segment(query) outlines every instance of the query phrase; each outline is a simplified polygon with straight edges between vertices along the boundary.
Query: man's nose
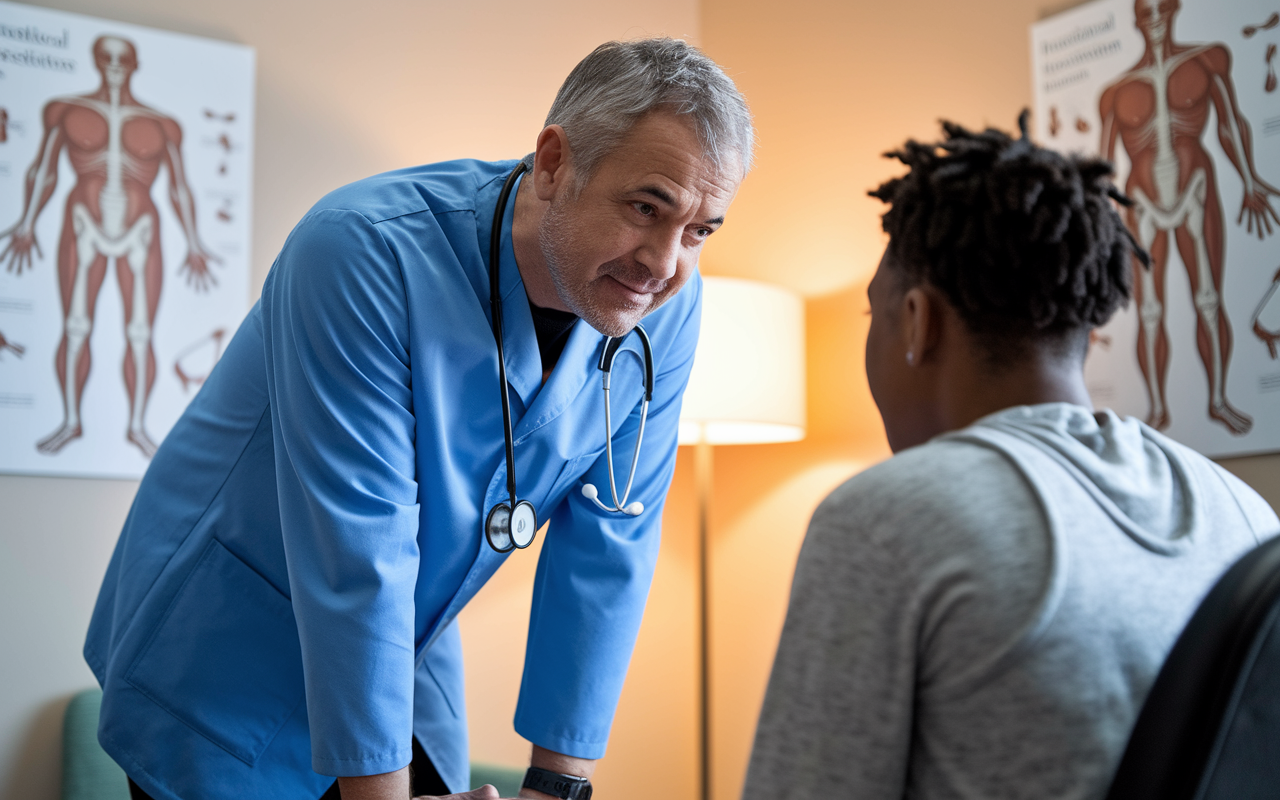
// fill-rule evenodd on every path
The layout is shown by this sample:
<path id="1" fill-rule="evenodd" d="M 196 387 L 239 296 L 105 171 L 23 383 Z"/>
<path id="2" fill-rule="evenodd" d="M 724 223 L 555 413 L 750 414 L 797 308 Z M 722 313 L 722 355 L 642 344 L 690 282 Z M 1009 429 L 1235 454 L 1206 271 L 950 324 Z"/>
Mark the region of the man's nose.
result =
<path id="1" fill-rule="evenodd" d="M 647 238 L 638 255 L 639 262 L 645 266 L 655 280 L 668 280 L 676 274 L 681 245 L 682 231 L 656 231 Z"/>

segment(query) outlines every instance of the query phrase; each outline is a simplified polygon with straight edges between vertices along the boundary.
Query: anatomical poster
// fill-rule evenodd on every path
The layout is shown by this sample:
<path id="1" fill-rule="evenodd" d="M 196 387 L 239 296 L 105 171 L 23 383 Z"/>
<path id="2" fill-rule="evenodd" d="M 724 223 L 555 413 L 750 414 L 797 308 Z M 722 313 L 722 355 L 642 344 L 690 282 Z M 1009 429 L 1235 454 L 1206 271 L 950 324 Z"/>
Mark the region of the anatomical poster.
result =
<path id="1" fill-rule="evenodd" d="M 1133 202 L 1121 211 L 1136 240 L 1152 255 L 1149 269 L 1135 263 L 1132 301 L 1092 337 L 1085 375 L 1095 405 L 1137 417 L 1208 456 L 1229 456 L 1280 450 L 1280 136 L 1280 90 L 1277 86 L 1280 39 L 1280 0 L 1096 0 L 1031 26 L 1036 139 L 1060 150 L 1102 155 L 1117 164 L 1118 184 Z"/>
<path id="2" fill-rule="evenodd" d="M 118 478 L 140 478 L 157 447 L 209 373 L 247 310 L 250 244 L 254 55 L 249 47 L 0 1 L 0 472 Z"/>

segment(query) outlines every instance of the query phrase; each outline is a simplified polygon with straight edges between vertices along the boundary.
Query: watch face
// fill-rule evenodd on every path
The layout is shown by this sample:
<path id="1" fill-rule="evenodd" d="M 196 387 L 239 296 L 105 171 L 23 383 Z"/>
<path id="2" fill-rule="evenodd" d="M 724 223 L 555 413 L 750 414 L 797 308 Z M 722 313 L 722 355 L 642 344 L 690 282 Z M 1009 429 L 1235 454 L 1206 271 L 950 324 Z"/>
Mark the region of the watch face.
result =
<path id="1" fill-rule="evenodd" d="M 510 535 L 515 547 L 520 548 L 528 547 L 532 542 L 536 533 L 537 525 L 536 513 L 531 503 L 524 501 L 519 501 L 510 516 Z"/>

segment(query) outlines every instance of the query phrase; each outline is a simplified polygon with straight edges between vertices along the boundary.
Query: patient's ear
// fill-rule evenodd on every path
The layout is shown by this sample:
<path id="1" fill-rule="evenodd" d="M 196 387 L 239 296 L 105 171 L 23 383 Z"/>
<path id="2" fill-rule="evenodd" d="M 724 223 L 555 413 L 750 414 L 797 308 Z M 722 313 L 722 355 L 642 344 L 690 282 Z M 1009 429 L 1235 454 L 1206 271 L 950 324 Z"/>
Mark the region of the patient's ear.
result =
<path id="1" fill-rule="evenodd" d="M 941 316 L 942 310 L 941 299 L 931 287 L 920 285 L 911 288 L 905 293 L 901 305 L 902 320 L 907 344 L 906 360 L 909 366 L 920 366 L 928 363 L 939 343 L 942 324 Z"/>

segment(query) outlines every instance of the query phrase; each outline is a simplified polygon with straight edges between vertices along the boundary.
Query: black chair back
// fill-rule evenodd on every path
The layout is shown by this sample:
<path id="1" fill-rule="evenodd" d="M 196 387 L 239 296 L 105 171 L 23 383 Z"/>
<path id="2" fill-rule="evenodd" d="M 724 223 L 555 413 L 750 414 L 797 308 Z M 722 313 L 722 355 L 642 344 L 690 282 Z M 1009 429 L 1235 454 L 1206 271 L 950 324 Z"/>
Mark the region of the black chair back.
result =
<path id="1" fill-rule="evenodd" d="M 1141 710 L 1106 799 L 1113 800 L 1252 800 L 1256 798 L 1280 798 L 1280 540 L 1277 536 L 1246 554 L 1220 578 L 1199 606 L 1169 654 Z"/>

